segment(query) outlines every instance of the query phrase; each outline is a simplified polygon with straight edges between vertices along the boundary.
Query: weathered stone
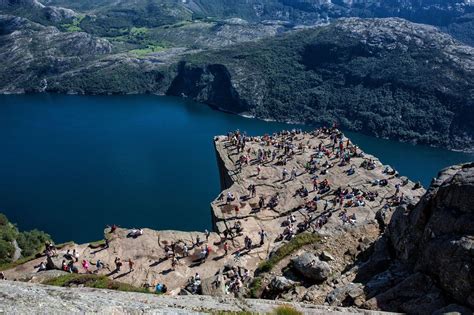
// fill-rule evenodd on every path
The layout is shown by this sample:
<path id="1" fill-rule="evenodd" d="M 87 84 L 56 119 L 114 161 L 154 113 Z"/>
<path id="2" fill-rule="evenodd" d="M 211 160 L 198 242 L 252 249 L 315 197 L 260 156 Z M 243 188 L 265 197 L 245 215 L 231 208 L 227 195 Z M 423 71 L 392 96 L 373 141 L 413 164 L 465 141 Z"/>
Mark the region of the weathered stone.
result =
<path id="1" fill-rule="evenodd" d="M 364 305 L 370 309 L 382 309 L 395 312 L 404 312 L 412 314 L 430 314 L 445 305 L 445 300 L 442 293 L 428 276 L 420 273 L 416 273 L 407 278 L 394 287 L 368 300 Z"/>
<path id="2" fill-rule="evenodd" d="M 408 212 L 402 209 L 397 209 L 387 231 L 392 245 L 396 252 L 396 257 L 409 264 L 415 265 L 415 269 L 426 273 L 432 277 L 447 294 L 453 297 L 460 303 L 467 303 L 474 308 L 474 304 L 469 303 L 469 297 L 474 291 L 474 239 L 474 163 L 450 167 L 440 172 L 437 179 L 435 179 L 427 192 L 413 210 Z"/>
<path id="3" fill-rule="evenodd" d="M 327 251 L 323 251 L 320 256 L 320 259 L 323 261 L 333 261 L 335 260 L 333 256 Z"/>
<path id="4" fill-rule="evenodd" d="M 292 259 L 293 266 L 306 278 L 310 280 L 317 281 L 323 281 L 327 279 L 330 275 L 331 271 L 329 264 L 323 261 L 320 261 L 318 257 L 311 253 L 306 252 Z"/>
<path id="5" fill-rule="evenodd" d="M 224 296 L 226 292 L 225 291 L 225 284 L 223 276 L 219 273 L 218 275 L 204 279 L 203 279 L 201 283 L 202 293 L 203 295 L 218 296 Z"/>
<path id="6" fill-rule="evenodd" d="M 275 293 L 282 293 L 287 291 L 293 287 L 294 287 L 295 283 L 295 282 L 291 280 L 281 276 L 275 276 L 271 281 L 269 286 L 271 290 Z"/>
<path id="7" fill-rule="evenodd" d="M 174 297 L 157 295 L 86 288 L 67 288 L 9 281 L 0 281 L 0 313 L 11 314 L 107 314 L 115 315 L 130 314 L 197 314 L 220 313 L 235 313 L 246 310 L 252 313 L 260 313 L 265 314 L 272 313 L 276 307 L 283 305 L 290 305 L 298 311 L 305 314 L 319 314 L 344 315 L 357 313 L 372 315 L 381 314 L 377 312 L 371 313 L 363 310 L 335 308 L 301 303 L 254 299 L 238 299 L 226 297 L 198 296 L 184 296 Z"/>
<path id="8" fill-rule="evenodd" d="M 339 306 L 345 306 L 352 305 L 355 299 L 360 296 L 364 294 L 363 285 L 358 283 L 350 283 L 340 287 L 339 287 L 330 292 L 326 298 L 326 300 L 330 305 Z"/>

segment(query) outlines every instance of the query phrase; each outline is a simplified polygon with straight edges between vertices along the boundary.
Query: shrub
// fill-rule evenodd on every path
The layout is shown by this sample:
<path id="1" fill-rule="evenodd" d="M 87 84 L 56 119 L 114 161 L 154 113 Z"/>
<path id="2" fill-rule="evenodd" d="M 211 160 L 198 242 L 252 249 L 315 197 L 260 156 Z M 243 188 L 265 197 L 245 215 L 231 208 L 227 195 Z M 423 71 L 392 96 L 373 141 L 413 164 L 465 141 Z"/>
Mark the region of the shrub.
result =
<path id="1" fill-rule="evenodd" d="M 38 251 L 42 250 L 45 243 L 51 241 L 51 236 L 45 233 L 45 232 L 35 229 L 30 231 L 22 232 L 18 235 L 17 240 L 19 246 L 22 250 L 22 256 L 26 257 L 27 256 L 35 255 Z"/>
<path id="2" fill-rule="evenodd" d="M 319 235 L 307 233 L 301 233 L 293 238 L 291 241 L 283 245 L 279 248 L 276 251 L 269 259 L 260 263 L 256 272 L 257 273 L 267 272 L 271 271 L 274 266 L 281 260 L 300 248 L 306 245 L 315 243 L 320 241 Z"/>
<path id="3" fill-rule="evenodd" d="M 288 305 L 284 305 L 277 307 L 273 312 L 273 314 L 278 315 L 301 315 L 304 314 L 300 312 L 293 308 L 292 306 Z"/>

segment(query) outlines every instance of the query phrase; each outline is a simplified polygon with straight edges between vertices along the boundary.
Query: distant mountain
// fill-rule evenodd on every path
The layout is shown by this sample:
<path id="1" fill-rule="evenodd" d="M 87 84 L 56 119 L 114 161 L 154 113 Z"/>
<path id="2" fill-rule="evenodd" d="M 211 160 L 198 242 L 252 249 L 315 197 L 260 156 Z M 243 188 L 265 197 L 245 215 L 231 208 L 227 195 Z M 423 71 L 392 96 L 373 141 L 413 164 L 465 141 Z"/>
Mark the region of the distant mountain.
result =
<path id="1" fill-rule="evenodd" d="M 401 19 L 343 19 L 325 26 L 286 33 L 282 35 L 244 42 L 235 30 L 244 27 L 238 23 L 226 25 L 228 32 L 221 34 L 216 23 L 202 38 L 210 38 L 216 34 L 222 37 L 236 35 L 238 39 L 235 44 L 212 49 L 190 49 L 164 48 L 155 52 L 142 50 L 125 52 L 117 50 L 113 41 L 92 36 L 82 32 L 60 32 L 54 27 L 46 27 L 18 17 L 0 16 L 0 92 L 10 93 L 46 91 L 52 92 L 97 94 L 120 93 L 154 93 L 183 96 L 229 111 L 282 121 L 297 121 L 314 124 L 338 122 L 344 128 L 382 137 L 463 150 L 474 150 L 474 48 L 462 45 L 451 37 L 433 27 L 411 23 Z M 195 23 L 185 26 L 192 28 Z"/>
<path id="2" fill-rule="evenodd" d="M 81 23 L 81 28 L 87 32 L 103 36 L 115 35 L 125 28 L 130 27 L 154 27 L 199 19 L 216 19 L 239 18 L 252 22 L 260 22 L 270 20 L 284 21 L 296 25 L 308 25 L 330 21 L 342 17 L 360 17 L 367 18 L 400 17 L 414 22 L 434 25 L 447 32 L 456 38 L 470 45 L 474 45 L 474 2 L 470 0 L 245 0 L 125 0 L 42 0 L 43 5 L 72 9 L 87 16 Z M 22 6 L 29 3 L 40 3 L 36 0 L 1 0 L 0 4 L 10 4 L 9 7 Z M 32 17 L 31 12 L 24 12 L 23 17 Z"/>
<path id="3" fill-rule="evenodd" d="M 461 45 L 450 37 L 433 27 L 411 23 L 401 19 L 363 19 L 352 18 L 340 20 L 327 26 L 287 34 L 283 36 L 192 55 L 179 64 L 178 73 L 167 92 L 173 95 L 184 95 L 229 111 L 282 121 L 297 121 L 316 124 L 337 121 L 342 127 L 382 137 L 465 150 L 474 150 L 474 48 Z"/>

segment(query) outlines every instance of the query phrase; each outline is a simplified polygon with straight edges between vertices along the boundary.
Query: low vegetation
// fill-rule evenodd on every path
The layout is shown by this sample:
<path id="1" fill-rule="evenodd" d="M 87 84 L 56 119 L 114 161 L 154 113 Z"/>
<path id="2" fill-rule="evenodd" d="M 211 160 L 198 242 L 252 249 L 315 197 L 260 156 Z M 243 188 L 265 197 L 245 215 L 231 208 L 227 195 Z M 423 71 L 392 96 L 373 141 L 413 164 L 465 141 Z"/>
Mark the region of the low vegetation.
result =
<path id="1" fill-rule="evenodd" d="M 290 305 L 282 305 L 277 307 L 271 312 L 266 314 L 269 315 L 300 315 L 304 314 L 298 311 Z M 218 312 L 211 312 L 211 314 L 216 315 L 252 315 L 263 314 L 261 313 L 254 312 L 248 311 L 220 311 Z"/>
<path id="2" fill-rule="evenodd" d="M 270 258 L 260 263 L 255 273 L 255 276 L 249 286 L 248 296 L 252 298 L 259 298 L 262 294 L 264 283 L 264 278 L 262 274 L 272 271 L 275 265 L 276 265 L 286 257 L 304 246 L 317 243 L 321 240 L 320 236 L 316 234 L 306 233 L 301 233 L 296 236 L 290 241 L 279 248 L 270 256 Z"/>
<path id="3" fill-rule="evenodd" d="M 72 273 L 51 279 L 46 280 L 43 284 L 63 287 L 67 287 L 82 286 L 86 287 L 102 289 L 106 289 L 129 292 L 152 293 L 145 288 L 140 288 L 124 283 L 112 280 L 105 276 L 96 275 L 90 274 L 76 274 Z"/>
<path id="4" fill-rule="evenodd" d="M 161 51 L 165 49 L 163 46 L 150 44 L 151 45 L 147 45 L 146 48 L 136 49 L 130 50 L 129 52 L 138 56 L 139 57 L 143 57 L 151 53 L 153 53 Z"/>
<path id="5" fill-rule="evenodd" d="M 350 22 L 342 21 L 320 28 L 289 33 L 280 37 L 240 44 L 215 51 L 208 51 L 185 58 L 186 66 L 182 68 L 183 75 L 192 78 L 186 86 L 168 90 L 175 95 L 184 93 L 197 99 L 233 112 L 250 113 L 259 118 L 301 122 L 312 125 L 330 124 L 335 121 L 344 129 L 356 131 L 380 137 L 421 144 L 460 149 L 472 148 L 474 141 L 468 134 L 473 134 L 474 128 L 467 116 L 471 117 L 473 101 L 465 91 L 472 91 L 474 84 L 473 72 L 467 70 L 471 59 L 456 53 L 450 57 L 444 46 L 452 44 L 444 35 L 430 28 L 420 29 L 400 20 L 379 21 L 355 20 Z M 391 49 L 388 42 L 380 33 L 391 34 L 402 48 Z M 416 44 L 409 38 L 423 37 L 426 42 L 433 42 L 433 45 Z M 200 85 L 204 91 L 212 87 L 215 92 L 203 99 L 202 95 L 209 95 L 196 90 Z M 207 85 L 209 74 L 222 79 Z M 377 47 L 372 47 L 364 42 L 373 40 L 378 42 Z M 366 31 L 354 32 L 348 30 L 360 28 Z M 238 85 L 236 92 L 228 87 Z"/>
<path id="6" fill-rule="evenodd" d="M 277 315 L 300 315 L 304 314 L 302 313 L 291 306 L 289 305 L 284 305 L 277 307 L 273 312 L 272 314 Z"/>
<path id="7" fill-rule="evenodd" d="M 20 232 L 16 226 L 10 222 L 5 215 L 0 213 L 0 270 L 3 270 L 25 262 L 33 258 L 44 246 L 45 242 L 51 241 L 51 237 L 47 234 L 41 231 L 37 230 L 26 231 Z M 15 248 L 14 243 L 15 239 L 21 251 L 21 255 L 18 260 L 14 263 Z"/>
<path id="8" fill-rule="evenodd" d="M 305 233 L 301 233 L 293 238 L 291 241 L 283 245 L 279 248 L 276 251 L 269 259 L 260 263 L 256 272 L 257 274 L 271 271 L 276 264 L 292 253 L 304 246 L 310 244 L 314 244 L 320 241 L 320 236 L 315 234 Z M 257 287 L 258 282 L 254 285 Z"/>
<path id="9" fill-rule="evenodd" d="M 262 278 L 258 276 L 254 278 L 253 279 L 249 286 L 249 296 L 252 298 L 258 298 L 261 292 L 262 288 Z"/>

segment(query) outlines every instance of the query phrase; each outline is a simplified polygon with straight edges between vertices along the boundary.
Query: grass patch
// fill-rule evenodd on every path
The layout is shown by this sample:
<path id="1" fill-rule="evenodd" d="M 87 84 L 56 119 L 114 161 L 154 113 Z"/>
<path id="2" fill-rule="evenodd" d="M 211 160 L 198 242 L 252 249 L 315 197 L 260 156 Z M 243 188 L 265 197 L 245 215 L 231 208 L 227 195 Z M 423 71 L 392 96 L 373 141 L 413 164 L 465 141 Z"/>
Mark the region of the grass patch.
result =
<path id="1" fill-rule="evenodd" d="M 249 286 L 250 296 L 252 298 L 258 298 L 262 285 L 262 278 L 260 277 L 255 277 L 252 281 Z"/>
<path id="2" fill-rule="evenodd" d="M 296 309 L 289 305 L 281 305 L 276 308 L 270 313 L 267 314 L 270 315 L 302 315 L 304 314 L 300 312 L 296 310 Z M 260 314 L 256 312 L 244 311 L 218 311 L 216 312 L 211 312 L 211 314 L 216 315 L 249 315 Z"/>
<path id="3" fill-rule="evenodd" d="M 116 281 L 111 280 L 105 276 L 94 275 L 90 274 L 69 274 L 44 281 L 43 284 L 64 287 L 68 287 L 82 285 L 86 287 L 103 289 L 107 289 L 128 292 L 151 293 L 150 291 L 144 288 L 140 288 L 124 283 Z"/>
<path id="4" fill-rule="evenodd" d="M 95 248 L 104 247 L 105 245 L 106 244 L 104 239 L 100 240 L 94 242 L 90 242 L 88 246 L 91 248 Z"/>
<path id="5" fill-rule="evenodd" d="M 276 264 L 289 255 L 300 248 L 306 245 L 315 243 L 320 241 L 320 236 L 315 234 L 306 233 L 302 233 L 294 237 L 290 242 L 289 242 L 280 247 L 269 259 L 260 263 L 256 271 L 257 274 L 271 271 Z"/>
<path id="6" fill-rule="evenodd" d="M 149 29 L 146 27 L 132 27 L 130 30 L 130 34 L 134 36 L 138 36 L 145 35 L 149 32 Z"/>
<path id="7" fill-rule="evenodd" d="M 257 314 L 259 313 L 247 311 L 218 311 L 216 312 L 211 312 L 211 314 L 216 315 L 252 315 Z"/>
<path id="8" fill-rule="evenodd" d="M 277 307 L 272 313 L 272 314 L 277 315 L 302 315 L 304 314 L 300 312 L 296 310 L 296 309 L 289 305 L 284 305 Z"/>
<path id="9" fill-rule="evenodd" d="M 63 31 L 70 32 L 78 32 L 82 31 L 80 24 L 85 17 L 84 15 L 79 15 L 73 19 L 71 23 L 65 24 L 61 24 L 60 27 Z"/>
<path id="10" fill-rule="evenodd" d="M 157 52 L 161 51 L 165 49 L 165 47 L 158 45 L 147 45 L 147 47 L 146 48 L 138 49 L 134 49 L 129 51 L 129 53 L 133 54 L 139 57 L 143 57 L 151 53 Z"/>

